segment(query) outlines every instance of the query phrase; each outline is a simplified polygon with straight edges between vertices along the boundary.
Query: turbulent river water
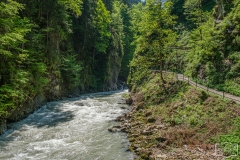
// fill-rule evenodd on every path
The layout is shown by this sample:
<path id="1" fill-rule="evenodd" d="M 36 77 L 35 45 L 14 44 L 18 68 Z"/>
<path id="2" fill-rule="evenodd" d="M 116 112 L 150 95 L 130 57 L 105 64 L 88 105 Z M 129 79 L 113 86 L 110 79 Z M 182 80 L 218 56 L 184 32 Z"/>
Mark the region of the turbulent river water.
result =
<path id="1" fill-rule="evenodd" d="M 131 152 L 126 152 L 128 143 L 126 134 L 121 132 L 111 133 L 107 129 L 111 127 L 119 124 L 113 120 L 126 112 L 127 106 L 117 103 L 122 100 L 122 95 L 128 91 L 117 91 L 115 92 L 105 92 L 81 95 L 81 97 L 64 100 L 60 101 L 50 102 L 24 120 L 10 125 L 10 129 L 1 136 L 0 137 L 0 159 L 9 160 L 41 159 L 72 160 L 132 160 L 134 156 Z"/>

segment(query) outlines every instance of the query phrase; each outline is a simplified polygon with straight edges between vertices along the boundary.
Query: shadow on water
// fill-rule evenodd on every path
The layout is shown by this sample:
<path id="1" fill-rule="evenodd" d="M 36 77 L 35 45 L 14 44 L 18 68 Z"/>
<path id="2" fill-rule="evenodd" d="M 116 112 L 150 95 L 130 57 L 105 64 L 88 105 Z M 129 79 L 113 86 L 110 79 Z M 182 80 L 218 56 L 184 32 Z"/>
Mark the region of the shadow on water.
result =
<path id="1" fill-rule="evenodd" d="M 55 127 L 66 122 L 73 120 L 74 116 L 74 112 L 72 111 L 64 111 L 63 109 L 63 105 L 65 105 L 60 103 L 62 102 L 50 102 L 50 103 L 45 106 L 44 106 L 35 112 L 25 119 L 14 123 L 8 124 L 8 129 L 4 134 L 0 136 L 0 152 L 2 147 L 7 146 L 8 143 L 10 143 L 15 140 L 15 138 L 20 136 L 25 131 L 30 130 L 33 128 L 46 128 Z"/>
<path id="2" fill-rule="evenodd" d="M 54 105 L 56 104 L 50 104 L 50 105 L 43 109 L 39 111 L 32 115 L 30 115 L 28 120 L 26 121 L 30 121 L 27 124 L 27 125 L 32 126 L 34 126 L 38 128 L 47 127 L 55 127 L 59 124 L 64 123 L 70 121 L 74 118 L 74 114 L 73 111 L 64 111 L 62 107 L 63 107 L 62 104 Z"/>
<path id="3" fill-rule="evenodd" d="M 109 91 L 104 92 L 100 92 L 90 93 L 84 94 L 81 96 L 80 97 L 81 98 L 86 99 L 84 98 L 89 98 L 96 97 L 94 98 L 101 97 L 107 97 L 113 95 L 117 93 L 121 93 L 125 91 L 127 91 L 127 89 L 123 89 L 119 90 Z M 76 99 L 77 98 L 72 98 L 72 99 Z M 79 99 L 79 96 L 78 98 Z"/>
<path id="4" fill-rule="evenodd" d="M 53 102 L 55 103 L 50 103 L 40 109 L 31 115 L 27 118 L 22 121 L 19 122 L 20 123 L 22 122 L 22 125 L 26 125 L 35 127 L 39 128 L 46 127 L 55 127 L 59 124 L 64 123 L 70 121 L 74 118 L 74 114 L 73 111 L 65 111 L 63 110 L 64 104 L 61 104 L 61 102 Z"/>
<path id="5" fill-rule="evenodd" d="M 32 128 L 32 127 L 37 128 L 48 128 L 55 127 L 59 125 L 70 121 L 74 119 L 74 111 L 64 110 L 65 104 L 69 102 L 73 103 L 72 102 L 81 100 L 85 100 L 88 98 L 93 98 L 108 97 L 117 93 L 123 92 L 125 90 L 116 90 L 118 91 L 102 92 L 85 94 L 78 97 L 66 99 L 64 100 L 51 102 L 46 105 L 42 107 L 38 110 L 25 119 L 8 125 L 8 129 L 4 134 L 0 136 L 0 151 L 1 151 L 3 147 L 15 140 L 15 138 L 19 136 L 25 131 Z"/>

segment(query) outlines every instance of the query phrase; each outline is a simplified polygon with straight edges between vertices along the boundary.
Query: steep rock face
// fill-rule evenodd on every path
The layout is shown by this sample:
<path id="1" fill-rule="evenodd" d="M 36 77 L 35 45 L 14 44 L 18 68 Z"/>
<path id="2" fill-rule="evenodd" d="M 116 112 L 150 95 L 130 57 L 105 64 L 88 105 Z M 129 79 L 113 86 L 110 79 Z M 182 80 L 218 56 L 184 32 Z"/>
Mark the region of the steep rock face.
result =
<path id="1" fill-rule="evenodd" d="M 11 111 L 7 118 L 7 121 L 15 122 L 27 117 L 28 115 L 32 113 L 43 105 L 47 102 L 47 100 L 44 94 L 43 93 L 39 93 L 39 94 L 35 96 L 32 100 L 28 100 L 28 101 L 22 104 L 18 107 Z"/>
<path id="2" fill-rule="evenodd" d="M 10 110 L 9 114 L 7 118 L 6 117 L 7 121 L 15 122 L 27 117 L 28 115 L 32 113 L 36 110 L 40 108 L 42 106 L 48 101 L 52 101 L 61 99 L 64 97 L 68 97 L 73 94 L 72 91 L 68 91 L 64 85 L 63 83 L 62 85 L 61 77 L 52 74 L 48 76 L 49 81 L 48 83 L 45 87 L 43 92 L 39 93 L 34 97 L 29 97 L 29 99 L 11 111 Z"/>
<path id="3" fill-rule="evenodd" d="M 104 86 L 104 90 L 108 91 L 113 90 L 119 89 L 118 88 L 118 76 L 120 71 L 121 65 L 122 56 L 120 52 L 120 54 L 114 50 L 112 50 L 110 55 L 109 58 L 109 77 L 106 82 Z"/>
<path id="4" fill-rule="evenodd" d="M 48 84 L 44 89 L 44 94 L 46 98 L 48 101 L 52 101 L 58 99 L 60 99 L 64 94 L 63 90 L 64 88 L 62 83 L 61 82 L 61 78 L 59 76 L 52 74 L 50 76 L 49 74 L 48 80 L 49 78 L 49 82 Z"/>
<path id="5" fill-rule="evenodd" d="M 2 134 L 6 128 L 6 124 L 9 122 L 15 122 L 21 120 L 25 118 L 48 102 L 49 101 L 57 100 L 61 99 L 65 97 L 71 97 L 76 96 L 82 93 L 90 92 L 90 90 L 81 90 L 77 87 L 74 89 L 70 91 L 64 86 L 67 84 L 63 84 L 60 77 L 54 76 L 56 75 L 52 75 L 47 78 L 49 78 L 49 82 L 45 87 L 43 92 L 39 93 L 34 97 L 29 97 L 29 99 L 17 107 L 10 111 L 9 110 L 9 114 L 6 118 L 0 119 L 0 134 Z M 122 55 L 117 54 L 116 50 L 112 50 L 110 55 L 109 58 L 109 77 L 104 85 L 103 89 L 97 91 L 107 91 L 119 89 L 118 88 L 117 84 L 118 80 L 118 75 L 120 70 Z"/>
<path id="6" fill-rule="evenodd" d="M 43 93 L 39 93 L 32 99 L 27 100 L 27 101 L 20 105 L 16 108 L 12 109 L 9 113 L 7 117 L 0 119 L 0 136 L 7 128 L 6 126 L 8 122 L 15 122 L 21 120 L 25 118 L 36 110 L 40 108 L 42 106 L 47 102 L 47 99 Z"/>
<path id="7" fill-rule="evenodd" d="M 4 119 L 0 119 L 0 134 L 4 133 L 3 132 L 6 128 L 6 120 Z"/>
<path id="8" fill-rule="evenodd" d="M 111 45 L 110 45 L 108 50 L 109 54 L 108 63 L 108 77 L 104 85 L 104 86 L 103 90 L 107 90 L 107 91 L 119 89 L 118 84 L 118 76 L 121 68 L 121 64 L 124 53 L 122 44 L 121 37 L 118 32 L 112 31 L 112 38 L 111 42 L 112 41 Z"/>

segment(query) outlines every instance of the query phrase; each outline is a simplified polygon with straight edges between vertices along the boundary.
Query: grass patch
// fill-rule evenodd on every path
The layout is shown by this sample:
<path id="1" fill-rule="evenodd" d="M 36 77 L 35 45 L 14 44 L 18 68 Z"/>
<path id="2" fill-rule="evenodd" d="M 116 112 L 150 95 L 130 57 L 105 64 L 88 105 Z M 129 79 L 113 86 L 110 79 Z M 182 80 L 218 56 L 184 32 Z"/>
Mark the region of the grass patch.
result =
<path id="1" fill-rule="evenodd" d="M 240 80 L 236 81 L 228 80 L 226 80 L 224 84 L 218 86 L 217 89 L 223 91 L 228 92 L 226 93 L 230 93 L 237 96 L 240 96 L 240 87 L 239 82 Z"/>
<path id="2" fill-rule="evenodd" d="M 126 99 L 126 98 L 130 98 L 130 95 L 128 93 L 124 93 L 123 95 L 122 93 L 122 97 Z"/>

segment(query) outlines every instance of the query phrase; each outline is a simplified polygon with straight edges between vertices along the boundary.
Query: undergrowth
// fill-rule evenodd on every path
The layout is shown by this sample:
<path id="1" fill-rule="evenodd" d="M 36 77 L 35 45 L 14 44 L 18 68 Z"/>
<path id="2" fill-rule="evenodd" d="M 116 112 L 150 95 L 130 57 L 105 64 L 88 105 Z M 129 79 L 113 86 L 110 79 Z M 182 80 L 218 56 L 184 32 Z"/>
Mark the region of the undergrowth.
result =
<path id="1" fill-rule="evenodd" d="M 205 149 L 213 149 L 215 144 L 219 143 L 226 156 L 237 155 L 239 152 L 240 144 L 240 118 L 238 117 L 240 114 L 240 106 L 233 101 L 225 100 L 215 95 L 210 94 L 202 90 L 189 85 L 183 82 L 180 82 L 176 80 L 174 75 L 166 74 L 164 76 L 167 83 L 163 84 L 160 80 L 160 77 L 156 74 L 152 74 L 148 80 L 148 81 L 137 87 L 136 91 L 138 92 L 138 105 L 144 105 L 143 109 L 138 110 L 135 115 L 135 119 L 143 123 L 148 124 L 149 117 L 154 118 L 156 121 L 152 124 L 156 125 L 160 125 L 164 124 L 168 128 L 163 130 L 158 131 L 149 137 L 164 137 L 165 141 L 163 142 L 153 141 L 153 146 L 164 148 L 168 148 L 186 145 L 197 145 Z M 233 157 L 239 159 L 238 155 Z M 211 146 L 207 148 L 206 146 Z M 239 148 L 237 148 L 238 144 Z"/>

